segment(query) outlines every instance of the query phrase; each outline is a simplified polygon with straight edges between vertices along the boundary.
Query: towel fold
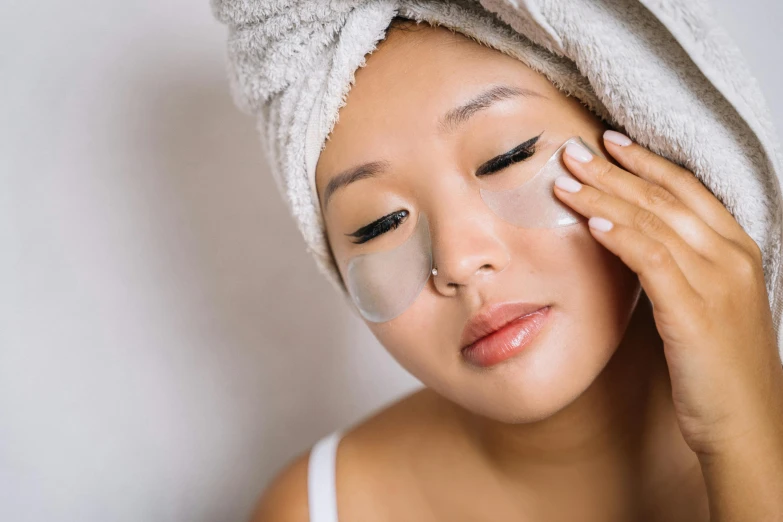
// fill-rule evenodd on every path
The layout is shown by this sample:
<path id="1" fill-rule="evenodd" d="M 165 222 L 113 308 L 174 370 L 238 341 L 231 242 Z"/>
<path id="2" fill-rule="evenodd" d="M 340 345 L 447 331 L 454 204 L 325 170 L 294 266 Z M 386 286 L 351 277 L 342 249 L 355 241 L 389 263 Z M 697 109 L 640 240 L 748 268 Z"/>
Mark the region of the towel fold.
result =
<path id="1" fill-rule="evenodd" d="M 315 186 L 315 165 L 354 80 L 354 73 L 384 37 L 389 23 L 395 15 L 450 28 L 516 58 L 547 77 L 559 89 L 583 102 L 593 113 L 650 150 L 692 171 L 723 203 L 760 248 L 779 351 L 783 357 L 783 283 L 781 259 L 783 244 L 783 203 L 780 178 L 783 155 L 762 94 L 733 41 L 718 24 L 706 0 L 463 0 L 446 2 L 431 0 L 210 0 L 214 16 L 229 27 L 227 69 L 233 100 L 241 110 L 257 117 L 258 129 L 277 184 L 319 268 L 345 297 L 345 289 L 328 248 Z"/>

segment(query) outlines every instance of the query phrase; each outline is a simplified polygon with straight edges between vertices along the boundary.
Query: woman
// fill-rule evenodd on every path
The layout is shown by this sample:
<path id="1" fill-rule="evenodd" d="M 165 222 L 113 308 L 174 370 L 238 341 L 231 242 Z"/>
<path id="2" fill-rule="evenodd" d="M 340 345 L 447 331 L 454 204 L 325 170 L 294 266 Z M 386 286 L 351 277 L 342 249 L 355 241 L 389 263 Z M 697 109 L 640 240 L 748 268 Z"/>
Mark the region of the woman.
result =
<path id="1" fill-rule="evenodd" d="M 779 520 L 783 509 L 783 378 L 757 246 L 713 195 L 691 173 L 632 142 L 523 63 L 448 30 L 398 20 L 360 70 L 317 163 L 315 183 L 331 253 L 342 278 L 372 332 L 399 363 L 427 386 L 343 432 L 335 456 L 336 492 L 316 480 L 309 450 L 283 469 L 262 495 L 255 521 L 317 520 L 319 509 L 333 500 L 341 520 L 565 520 L 636 521 Z M 557 165 L 565 166 L 549 196 L 535 200 L 536 208 L 509 206 L 496 194 L 519 188 L 539 174 L 557 172 Z M 547 221 L 542 215 L 564 216 L 566 207 L 584 219 Z M 392 286 L 375 286 L 383 269 L 394 274 Z M 419 265 L 433 269 L 422 281 Z"/>

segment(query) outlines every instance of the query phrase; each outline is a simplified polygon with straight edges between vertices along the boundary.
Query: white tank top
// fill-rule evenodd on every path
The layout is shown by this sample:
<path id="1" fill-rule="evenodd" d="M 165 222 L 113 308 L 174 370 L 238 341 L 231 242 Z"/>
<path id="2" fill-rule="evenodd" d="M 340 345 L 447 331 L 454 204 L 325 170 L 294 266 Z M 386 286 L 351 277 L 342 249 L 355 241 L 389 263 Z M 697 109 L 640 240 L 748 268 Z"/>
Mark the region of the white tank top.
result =
<path id="1" fill-rule="evenodd" d="M 336 495 L 336 452 L 343 430 L 336 430 L 317 441 L 310 453 L 308 465 L 308 496 L 309 522 L 338 522 Z"/>

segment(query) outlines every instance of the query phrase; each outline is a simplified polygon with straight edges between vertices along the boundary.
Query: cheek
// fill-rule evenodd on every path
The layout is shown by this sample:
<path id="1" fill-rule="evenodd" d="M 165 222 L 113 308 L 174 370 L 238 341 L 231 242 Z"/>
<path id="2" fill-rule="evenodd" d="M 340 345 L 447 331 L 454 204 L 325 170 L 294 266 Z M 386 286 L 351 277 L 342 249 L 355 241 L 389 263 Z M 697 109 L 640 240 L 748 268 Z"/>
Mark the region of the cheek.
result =
<path id="1" fill-rule="evenodd" d="M 611 317 L 625 315 L 626 304 L 634 299 L 634 294 L 639 278 L 622 261 L 594 239 L 585 221 L 575 225 L 552 229 L 513 240 L 512 262 L 515 280 L 519 280 L 520 284 L 504 280 L 504 284 L 512 284 L 518 298 L 547 299 L 569 315 L 590 324 L 590 319 L 606 318 L 600 324 L 605 324 Z"/>
<path id="2" fill-rule="evenodd" d="M 400 365 L 426 385 L 438 389 L 458 381 L 464 369 L 459 343 L 465 321 L 463 306 L 455 299 L 444 299 L 435 295 L 430 282 L 418 299 L 405 313 L 386 323 L 366 323 L 374 335 L 389 353 Z"/>
<path id="3" fill-rule="evenodd" d="M 439 353 L 438 346 L 439 341 L 432 338 L 436 329 L 432 327 L 432 313 L 421 313 L 415 304 L 401 315 L 391 321 L 383 323 L 366 323 L 376 338 L 399 364 L 413 375 L 426 382 L 428 376 L 431 372 L 431 368 L 438 366 Z"/>
<path id="4" fill-rule="evenodd" d="M 623 328 L 626 320 L 630 317 L 632 305 L 638 285 L 638 276 L 618 258 L 594 239 L 585 225 L 577 225 L 578 229 L 570 232 L 563 238 L 567 246 L 563 249 L 564 255 L 556 268 L 562 276 L 560 280 L 569 293 L 563 303 L 570 313 L 575 314 L 583 325 L 589 325 L 600 336 L 604 338 L 619 328 Z M 608 330 L 600 331 L 599 326 Z"/>
<path id="5" fill-rule="evenodd" d="M 618 258 L 594 239 L 585 222 L 558 230 L 556 242 L 541 242 L 546 261 L 547 279 L 550 283 L 552 301 L 557 304 L 564 319 L 563 339 L 581 339 L 584 346 L 591 346 L 600 354 L 615 347 L 620 341 L 633 311 L 633 306 L 638 294 L 639 284 L 637 275 Z"/>

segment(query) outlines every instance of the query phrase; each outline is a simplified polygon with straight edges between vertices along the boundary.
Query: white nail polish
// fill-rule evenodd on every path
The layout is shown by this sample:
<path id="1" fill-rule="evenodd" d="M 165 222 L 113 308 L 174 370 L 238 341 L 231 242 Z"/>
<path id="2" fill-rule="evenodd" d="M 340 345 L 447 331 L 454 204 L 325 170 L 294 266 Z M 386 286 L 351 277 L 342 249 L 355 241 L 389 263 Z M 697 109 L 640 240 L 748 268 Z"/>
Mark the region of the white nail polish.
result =
<path id="1" fill-rule="evenodd" d="M 555 180 L 555 185 L 560 188 L 568 192 L 574 193 L 579 191 L 582 187 L 582 184 L 570 177 L 564 175 L 560 175 Z"/>
<path id="2" fill-rule="evenodd" d="M 605 232 L 611 230 L 613 227 L 613 223 L 605 218 L 595 216 L 588 219 L 588 224 L 590 227 L 600 231 L 604 231 Z"/>
<path id="3" fill-rule="evenodd" d="M 572 157 L 578 161 L 584 163 L 591 161 L 593 157 L 592 153 L 590 151 L 580 144 L 571 142 L 573 143 L 568 143 L 565 149 L 566 154 Z"/>
<path id="4" fill-rule="evenodd" d="M 632 140 L 625 135 L 621 133 L 611 130 L 606 130 L 604 134 L 604 138 L 608 141 L 621 146 L 626 146 L 631 144 Z"/>

